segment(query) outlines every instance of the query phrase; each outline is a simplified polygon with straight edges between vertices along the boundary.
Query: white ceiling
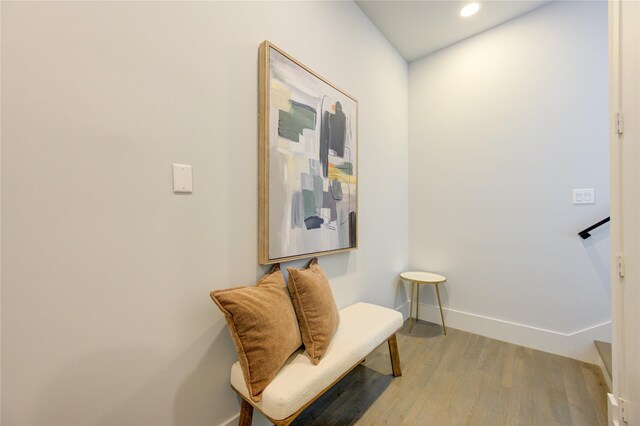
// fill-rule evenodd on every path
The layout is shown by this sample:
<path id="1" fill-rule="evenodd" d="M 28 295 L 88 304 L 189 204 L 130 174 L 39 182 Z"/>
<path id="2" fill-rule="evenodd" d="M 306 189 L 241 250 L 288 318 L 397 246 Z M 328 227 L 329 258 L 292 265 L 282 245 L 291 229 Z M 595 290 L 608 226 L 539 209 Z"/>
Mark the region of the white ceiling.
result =
<path id="1" fill-rule="evenodd" d="M 541 0 L 480 1 L 481 8 L 475 15 L 465 18 L 459 17 L 459 10 L 470 1 L 447 0 L 431 1 L 381 0 L 356 0 L 357 4 L 401 54 L 409 61 L 416 59 L 502 23 L 539 7 L 549 2 Z"/>

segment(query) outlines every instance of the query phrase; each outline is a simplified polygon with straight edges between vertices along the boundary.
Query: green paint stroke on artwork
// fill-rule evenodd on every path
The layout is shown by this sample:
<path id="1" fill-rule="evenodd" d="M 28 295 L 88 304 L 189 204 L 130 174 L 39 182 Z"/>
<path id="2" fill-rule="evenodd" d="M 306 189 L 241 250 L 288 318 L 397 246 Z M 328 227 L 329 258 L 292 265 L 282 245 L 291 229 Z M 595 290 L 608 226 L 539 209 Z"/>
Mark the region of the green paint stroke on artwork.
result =
<path id="1" fill-rule="evenodd" d="M 334 200 L 338 201 L 343 199 L 343 195 L 341 182 L 337 179 L 333 179 L 332 181 L 331 179 L 331 184 L 330 188 L 331 196 Z"/>
<path id="2" fill-rule="evenodd" d="M 302 190 L 303 201 L 304 209 L 304 213 L 305 219 L 316 215 L 315 202 L 315 196 L 313 191 L 307 190 Z"/>
<path id="3" fill-rule="evenodd" d="M 351 176 L 353 175 L 353 164 L 350 162 L 345 162 L 344 164 L 340 165 L 335 165 L 335 169 L 336 168 L 340 170 L 344 173 Z"/>
<path id="4" fill-rule="evenodd" d="M 279 110 L 278 135 L 295 142 L 299 142 L 299 137 L 303 132 L 304 128 L 314 130 L 316 121 L 316 112 L 314 108 L 294 101 L 290 101 L 291 105 L 290 111 Z"/>
<path id="5" fill-rule="evenodd" d="M 323 190 L 323 178 L 319 176 L 314 176 L 314 190 L 313 190 L 315 198 L 315 206 L 322 206 L 323 204 L 323 197 L 324 199 Z"/>

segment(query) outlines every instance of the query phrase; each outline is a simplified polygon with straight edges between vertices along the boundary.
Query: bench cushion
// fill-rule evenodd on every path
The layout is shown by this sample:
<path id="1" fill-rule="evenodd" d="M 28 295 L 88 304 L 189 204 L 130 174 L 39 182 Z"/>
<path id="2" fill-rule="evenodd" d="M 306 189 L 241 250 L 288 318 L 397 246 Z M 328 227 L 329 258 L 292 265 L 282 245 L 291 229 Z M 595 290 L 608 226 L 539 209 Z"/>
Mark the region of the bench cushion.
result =
<path id="1" fill-rule="evenodd" d="M 262 413 L 274 420 L 282 420 L 292 415 L 318 394 L 328 387 L 350 368 L 365 357 L 392 335 L 402 326 L 403 318 L 400 313 L 392 309 L 366 303 L 357 303 L 339 311 L 340 317 L 340 325 L 322 360 L 318 365 L 314 365 L 307 353 L 301 350 L 292 355 L 262 393 L 262 400 L 254 404 Z M 232 365 L 230 381 L 232 386 L 246 398 L 250 399 L 239 362 Z"/>

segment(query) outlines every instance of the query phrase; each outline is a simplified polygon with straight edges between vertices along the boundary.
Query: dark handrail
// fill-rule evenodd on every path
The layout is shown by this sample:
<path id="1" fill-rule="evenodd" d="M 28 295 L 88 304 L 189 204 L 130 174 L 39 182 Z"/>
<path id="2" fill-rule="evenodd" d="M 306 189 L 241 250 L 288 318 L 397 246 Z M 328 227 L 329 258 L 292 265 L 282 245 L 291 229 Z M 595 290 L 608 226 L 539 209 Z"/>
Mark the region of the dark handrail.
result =
<path id="1" fill-rule="evenodd" d="M 578 235 L 584 239 L 586 239 L 590 237 L 592 235 L 588 232 L 610 221 L 610 217 L 607 217 L 599 222 L 579 232 Z"/>

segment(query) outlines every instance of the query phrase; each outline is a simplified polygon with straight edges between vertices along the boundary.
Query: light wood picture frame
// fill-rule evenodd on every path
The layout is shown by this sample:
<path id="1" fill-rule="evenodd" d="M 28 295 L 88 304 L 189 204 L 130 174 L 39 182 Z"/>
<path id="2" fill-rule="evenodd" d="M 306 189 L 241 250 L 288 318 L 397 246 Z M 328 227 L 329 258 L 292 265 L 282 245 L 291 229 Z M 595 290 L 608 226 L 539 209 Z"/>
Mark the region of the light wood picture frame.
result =
<path id="1" fill-rule="evenodd" d="M 337 87 L 266 40 L 259 47 L 259 263 L 266 264 L 318 256 L 353 250 L 358 247 L 358 100 Z"/>

